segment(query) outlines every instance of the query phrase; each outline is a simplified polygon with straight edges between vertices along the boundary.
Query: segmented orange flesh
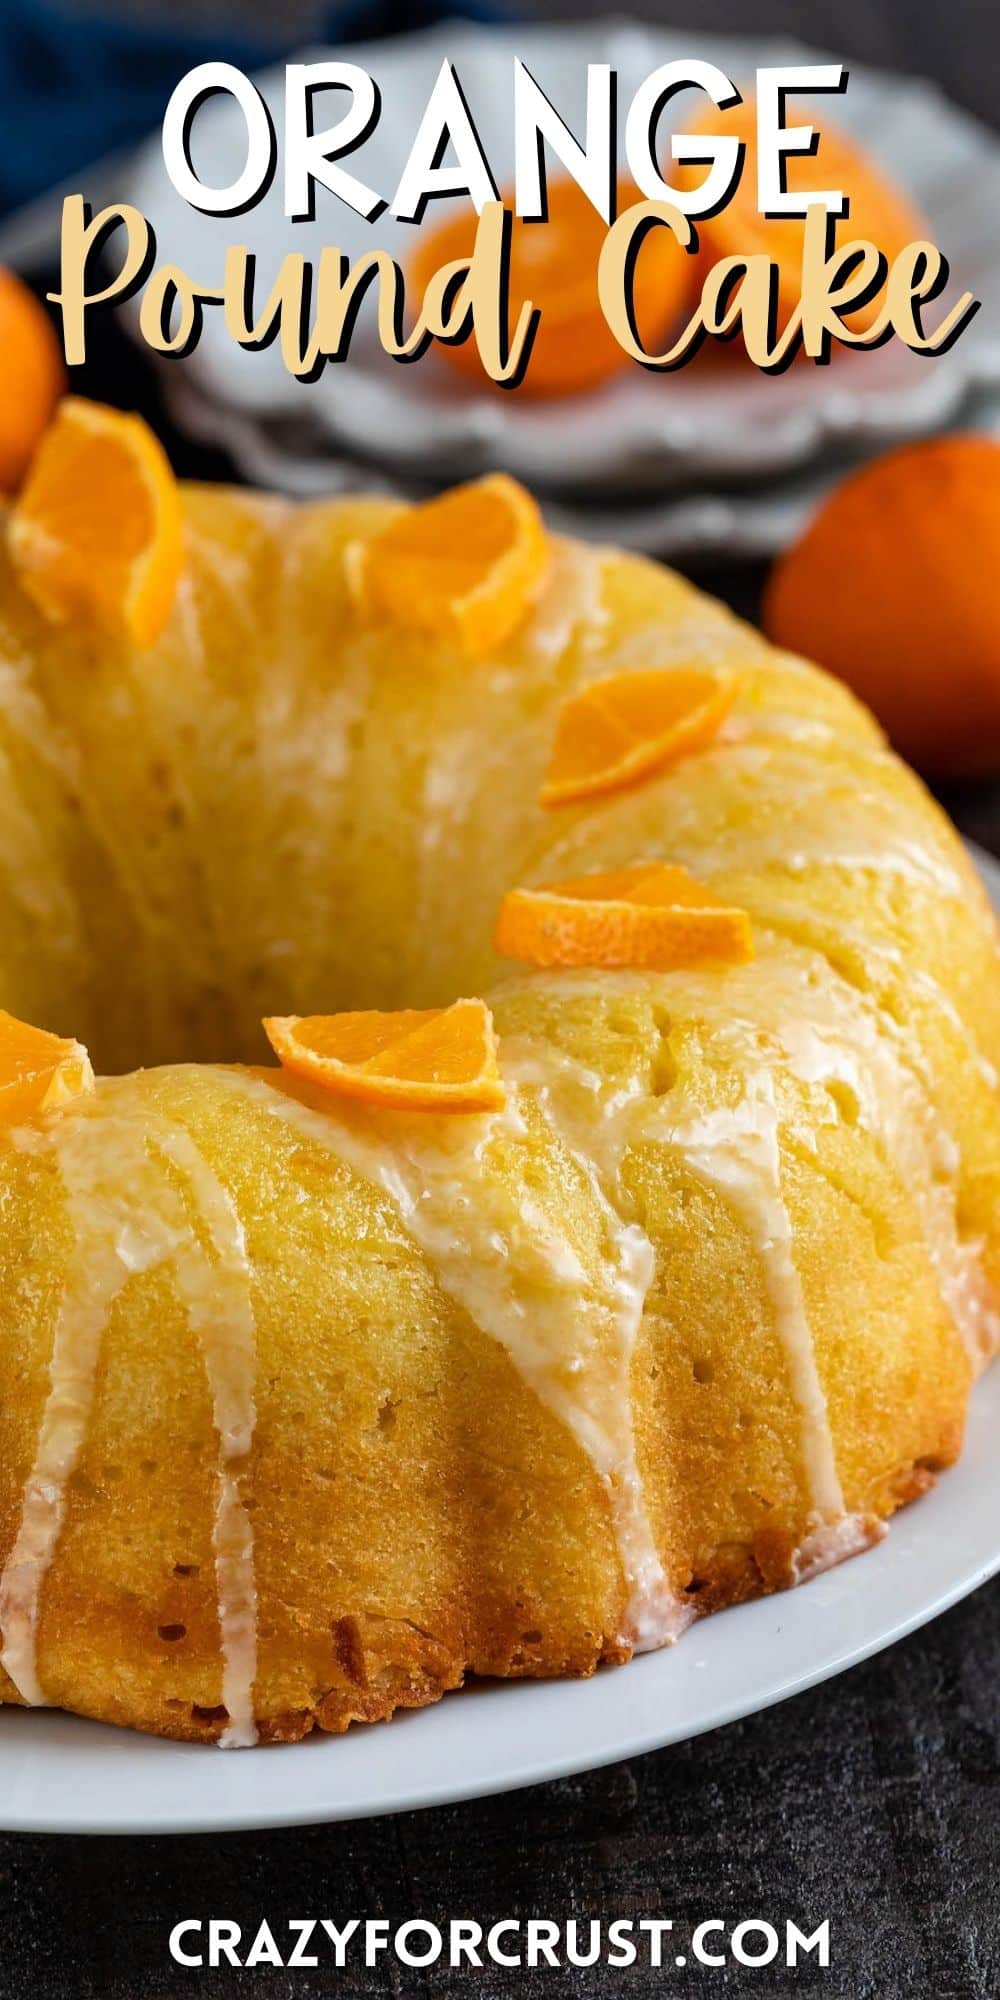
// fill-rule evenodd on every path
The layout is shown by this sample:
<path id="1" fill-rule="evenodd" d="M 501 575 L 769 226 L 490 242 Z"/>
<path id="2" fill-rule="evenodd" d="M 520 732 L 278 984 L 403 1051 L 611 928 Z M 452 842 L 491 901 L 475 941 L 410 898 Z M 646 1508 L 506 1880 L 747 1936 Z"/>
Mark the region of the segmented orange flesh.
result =
<path id="1" fill-rule="evenodd" d="M 491 1012 L 481 999 L 462 999 L 443 1009 L 347 1012 L 325 1016 L 267 1018 L 264 1029 L 283 1067 L 330 1093 L 399 1109 L 470 1113 L 502 1109 L 506 1096 L 497 1061 L 497 1047 Z"/>
<path id="2" fill-rule="evenodd" d="M 66 1105 L 94 1087 L 94 1077 L 86 1048 L 74 1040 L 61 1038 L 0 1010 L 0 1123 L 9 1127 L 26 1122 Z"/>
<path id="3" fill-rule="evenodd" d="M 372 540 L 352 544 L 347 557 L 348 578 L 361 612 L 408 630 L 448 638 L 471 656 L 480 656 L 501 645 L 524 618 L 545 577 L 549 560 L 548 540 L 537 504 L 525 489 L 504 474 L 498 474 L 455 488 L 440 497 L 398 513 Z"/>
<path id="4" fill-rule="evenodd" d="M 736 675 L 693 667 L 670 670 L 641 670 L 625 672 L 591 682 L 567 701 L 560 712 L 552 755 L 540 796 L 543 806 L 558 807 L 638 784 L 711 741 L 732 705 L 737 685 Z"/>
<path id="5" fill-rule="evenodd" d="M 535 888 L 516 888 L 503 898 L 494 937 L 494 948 L 500 955 L 543 967 L 640 968 L 666 970 L 712 962 L 739 962 L 753 956 L 752 930 L 747 912 L 723 903 L 681 868 L 664 864 L 649 864 L 599 873 Z"/>
<path id="6" fill-rule="evenodd" d="M 142 418 L 75 397 L 65 397 L 41 441 L 9 524 L 9 547 L 24 588 L 47 617 L 61 623 L 75 617 L 114 625 L 140 646 L 152 645 L 169 616 L 182 566 L 182 507 L 179 489 L 162 446 Z"/>

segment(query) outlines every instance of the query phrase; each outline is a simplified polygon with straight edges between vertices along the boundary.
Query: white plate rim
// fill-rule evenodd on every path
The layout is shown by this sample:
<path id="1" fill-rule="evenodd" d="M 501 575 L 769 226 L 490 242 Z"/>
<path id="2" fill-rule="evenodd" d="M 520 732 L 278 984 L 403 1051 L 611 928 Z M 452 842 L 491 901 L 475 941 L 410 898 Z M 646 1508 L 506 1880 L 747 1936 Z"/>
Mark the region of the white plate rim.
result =
<path id="1" fill-rule="evenodd" d="M 900 1512 L 880 1546 L 797 1589 L 735 1607 L 696 1624 L 677 1647 L 579 1681 L 513 1682 L 454 1692 L 433 1707 L 345 1735 L 227 1755 L 212 1748 L 167 1743 L 58 1713 L 0 1709 L 0 1830 L 21 1833 L 128 1835 L 243 1831 L 324 1823 L 437 1807 L 542 1783 L 660 1749 L 761 1711 L 860 1663 L 937 1617 L 1000 1572 L 1000 1461 L 994 1447 L 1000 1415 L 1000 1365 L 974 1390 L 963 1457 L 920 1502 Z M 967 842 L 996 907 L 1000 910 L 1000 864 Z M 718 1691 L 698 1706 L 697 1691 L 718 1681 Z M 372 1769 L 381 1772 L 381 1783 L 365 1783 Z"/>
<path id="2" fill-rule="evenodd" d="M 607 499 L 597 504 L 536 494 L 545 519 L 553 532 L 601 544 L 611 543 L 667 562 L 727 560 L 768 561 L 792 544 L 834 489 L 865 461 L 854 455 L 822 457 L 808 468 L 797 468 L 762 485 L 688 489 L 659 498 Z M 426 497 L 426 486 L 338 454 L 330 443 L 317 436 L 307 449 L 283 441 L 281 434 L 245 411 L 220 407 L 175 373 L 163 382 L 170 422 L 186 437 L 210 449 L 222 449 L 247 484 L 304 502 L 373 492 L 411 501 Z M 963 407 L 955 428 L 1000 437 L 1000 388 L 979 392 Z"/>

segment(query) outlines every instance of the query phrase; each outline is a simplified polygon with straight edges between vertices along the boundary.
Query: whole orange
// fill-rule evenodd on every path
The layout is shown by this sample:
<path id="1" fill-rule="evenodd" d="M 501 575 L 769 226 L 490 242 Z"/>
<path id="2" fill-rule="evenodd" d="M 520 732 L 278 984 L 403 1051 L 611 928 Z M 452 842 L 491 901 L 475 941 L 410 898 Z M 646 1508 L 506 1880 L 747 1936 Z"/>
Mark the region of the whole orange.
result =
<path id="1" fill-rule="evenodd" d="M 774 566 L 765 596 L 764 627 L 776 644 L 804 654 L 838 675 L 871 707 L 900 753 L 925 772 L 936 775 L 976 775 L 1000 769 L 1000 442 L 985 436 L 958 434 L 895 449 L 847 478 L 820 509 L 802 536 Z"/>
<path id="2" fill-rule="evenodd" d="M 39 440 L 67 383 L 57 335 L 42 305 L 20 278 L 0 265 L 0 491 L 11 493 L 19 487 Z"/>
<path id="3" fill-rule="evenodd" d="M 511 318 L 528 297 L 542 313 L 520 393 L 528 397 L 562 396 L 589 390 L 629 367 L 631 361 L 610 330 L 599 304 L 597 281 L 598 262 L 608 227 L 581 189 L 567 176 L 549 182 L 547 220 L 538 223 L 514 217 L 511 252 Z M 635 265 L 632 294 L 638 330 L 649 351 L 653 351 L 683 312 L 694 290 L 694 264 L 666 230 L 656 228 L 644 242 Z M 478 218 L 470 208 L 424 234 L 410 263 L 410 273 L 421 294 L 435 271 L 447 262 L 472 256 Z M 484 387 L 489 384 L 473 336 L 459 346 L 441 346 L 441 358 Z M 621 182 L 618 189 L 618 213 L 642 198 L 633 184 Z M 513 188 L 501 197 L 508 208 L 514 205 Z"/>
<path id="4" fill-rule="evenodd" d="M 911 198 L 857 141 L 816 110 L 805 117 L 787 119 L 788 129 L 811 125 L 819 134 L 818 150 L 812 155 L 792 154 L 786 160 L 787 189 L 800 195 L 826 188 L 840 189 L 849 199 L 849 215 L 836 221 L 835 234 L 838 246 L 860 238 L 873 242 L 891 264 L 908 243 L 926 237 L 930 229 Z M 746 149 L 742 172 L 734 195 L 715 216 L 697 220 L 703 270 L 724 258 L 764 254 L 774 261 L 777 271 L 779 325 L 783 326 L 800 300 L 805 220 L 795 216 L 764 217 L 757 209 L 757 115 L 755 99 L 749 98 L 729 108 L 701 110 L 689 128 L 705 136 L 726 135 L 737 138 Z M 864 332 L 873 324 L 885 300 L 882 287 L 871 302 L 845 315 L 845 325 L 854 332 Z M 675 169 L 680 187 L 698 187 L 707 169 L 692 165 Z"/>

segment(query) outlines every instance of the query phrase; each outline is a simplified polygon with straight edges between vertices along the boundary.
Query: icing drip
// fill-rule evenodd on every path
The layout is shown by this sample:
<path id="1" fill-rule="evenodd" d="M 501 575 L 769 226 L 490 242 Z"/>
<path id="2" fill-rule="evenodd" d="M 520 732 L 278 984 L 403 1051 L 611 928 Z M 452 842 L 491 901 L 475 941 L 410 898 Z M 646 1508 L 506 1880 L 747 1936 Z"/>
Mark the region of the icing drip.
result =
<path id="1" fill-rule="evenodd" d="M 32 1144 L 53 1144 L 67 1193 L 67 1210 L 74 1237 L 74 1249 L 56 1324 L 50 1367 L 50 1382 L 33 1465 L 23 1492 L 20 1526 L 0 1581 L 0 1626 L 4 1641 L 0 1660 L 24 1701 L 33 1706 L 46 1702 L 37 1674 L 36 1643 L 41 1589 L 57 1548 L 65 1513 L 66 1491 L 86 1439 L 103 1336 L 115 1301 L 132 1273 L 149 1269 L 179 1248 L 180 1234 L 162 1222 L 151 1235 L 144 1217 L 135 1213 L 135 1189 L 149 1174 L 143 1142 L 130 1122 L 112 1120 L 115 1148 L 110 1157 L 117 1187 L 101 1184 L 101 1163 L 110 1163 L 106 1141 L 109 1121 L 101 1120 L 99 1144 L 94 1145 L 94 1122 L 88 1117 L 63 1116 L 48 1135 L 25 1134 Z"/>
<path id="2" fill-rule="evenodd" d="M 768 709 L 739 715 L 730 714 L 719 728 L 717 740 L 720 744 L 741 744 L 774 738 L 818 745 L 838 744 L 841 740 L 832 724 L 810 715 Z"/>
<path id="3" fill-rule="evenodd" d="M 925 1066 L 914 1039 L 858 995 L 860 1057 L 849 1052 L 821 1023 L 787 1022 L 782 1027 L 782 1045 L 793 1072 L 804 1081 L 847 1085 L 867 1129 L 876 1134 L 895 1162 L 915 1204 L 943 1301 L 960 1333 L 973 1366 L 981 1366 L 1000 1341 L 1000 1314 L 981 1262 L 982 1242 L 963 1238 L 957 1219 L 959 1150 L 936 1109 L 925 1081 Z"/>
<path id="4" fill-rule="evenodd" d="M 846 1512 L 837 1471 L 827 1403 L 818 1372 L 814 1343 L 794 1258 L 792 1226 L 782 1194 L 777 1110 L 772 1076 L 763 1072 L 749 1078 L 746 1096 L 735 1107 L 718 1109 L 685 1123 L 664 1122 L 656 1137 L 680 1153 L 691 1170 L 723 1194 L 743 1221 L 760 1258 L 780 1340 L 787 1358 L 792 1393 L 799 1414 L 806 1485 L 818 1523 L 841 1520 Z"/>
<path id="5" fill-rule="evenodd" d="M 764 933 L 753 971 L 698 975 L 557 975 L 566 998 L 654 992 L 667 1017 L 676 992 L 678 1032 L 696 1035 L 723 1079 L 743 1078 L 742 1096 L 724 1104 L 681 1082 L 653 1097 L 640 1060 L 617 1086 L 543 1042 L 507 1038 L 500 1047 L 509 1105 L 491 1118 L 451 1120 L 375 1116 L 335 1103 L 318 1110 L 281 1085 L 244 1071 L 214 1070 L 212 1080 L 293 1126 L 386 1194 L 444 1290 L 506 1354 L 541 1402 L 576 1439 L 606 1490 L 628 1596 L 622 1637 L 637 1649 L 672 1641 L 694 1613 L 668 1586 L 646 1509 L 632 1423 L 631 1364 L 656 1261 L 648 1236 L 629 1215 L 619 1170 L 628 1146 L 651 1142 L 673 1151 L 738 1214 L 759 1257 L 800 1423 L 809 1522 L 791 1569 L 803 1581 L 881 1536 L 881 1523 L 847 1514 L 782 1185 L 778 1085 L 789 1076 L 812 1091 L 838 1086 L 828 1105 L 814 1102 L 805 1135 L 846 1114 L 872 1135 L 914 1200 L 942 1295 L 976 1360 L 1000 1331 L 975 1244 L 962 1240 L 957 1217 L 958 1152 L 940 1117 L 919 1039 L 807 947 L 774 944 Z M 160 1116 L 136 1081 L 102 1086 L 88 1107 L 18 1141 L 57 1154 L 76 1242 L 54 1335 L 50 1389 L 16 1540 L 0 1583 L 1 1660 L 25 1701 L 44 1702 L 35 1660 L 40 1594 L 62 1530 L 66 1490 L 85 1440 L 103 1334 L 116 1299 L 132 1274 L 169 1261 L 188 1320 L 202 1344 L 221 1456 L 214 1534 L 228 1744 L 252 1742 L 257 1633 L 253 1538 L 239 1483 L 254 1431 L 254 1330 L 246 1248 L 237 1211 L 184 1128 Z M 554 1154 L 588 1183 L 587 1225 L 582 1236 L 561 1199 Z"/>
<path id="6" fill-rule="evenodd" d="M 158 1118 L 150 1125 L 155 1146 L 177 1167 L 195 1201 L 197 1215 L 206 1232 L 213 1255 L 210 1260 L 197 1242 L 186 1242 L 174 1257 L 174 1271 L 189 1323 L 201 1341 L 220 1449 L 219 1488 L 213 1532 L 223 1666 L 222 1700 L 230 1720 L 219 1741 L 222 1748 L 250 1747 L 258 1740 L 252 1705 L 257 1663 L 257 1605 L 252 1527 L 240 1491 L 238 1466 L 250 1453 L 256 1418 L 254 1391 L 256 1343 L 245 1236 L 235 1205 L 183 1127 Z"/>
<path id="7" fill-rule="evenodd" d="M 793 1229 L 782 1192 L 777 1079 L 788 1074 L 807 1086 L 845 1086 L 863 1124 L 900 1174 L 914 1198 L 940 1291 L 974 1359 L 997 1337 L 996 1313 L 980 1264 L 978 1244 L 962 1242 L 957 1219 L 957 1151 L 939 1116 L 914 1038 L 810 949 L 786 945 L 777 953 L 764 937 L 754 976 L 678 975 L 679 1021 L 732 1057 L 725 1069 L 746 1079 L 738 1102 L 707 1107 L 676 1086 L 653 1100 L 638 1069 L 617 1088 L 543 1042 L 505 1040 L 500 1060 L 511 1091 L 506 1123 L 522 1122 L 530 1101 L 590 1181 L 616 1250 L 600 1281 L 605 1317 L 620 1283 L 624 1314 L 615 1333 L 620 1357 L 630 1357 L 652 1273 L 652 1250 L 635 1224 L 627 1222 L 619 1168 L 627 1146 L 649 1141 L 676 1151 L 693 1174 L 722 1193 L 747 1230 L 759 1258 L 799 1417 L 810 1526 L 793 1564 L 796 1578 L 814 1574 L 882 1535 L 878 1521 L 846 1513 L 823 1386 L 794 1253 Z M 519 1242 L 512 1253 L 513 1221 L 495 1208 L 502 1200 L 484 1166 L 492 1120 L 480 1122 L 478 1139 L 444 1152 L 416 1137 L 395 1148 L 345 1115 L 311 1109 L 277 1088 L 247 1079 L 238 1086 L 261 1092 L 261 1102 L 302 1127 L 391 1195 L 413 1236 L 432 1260 L 440 1282 L 511 1355 L 524 1376 L 580 1440 L 616 1498 L 616 1531 L 632 1594 L 630 1620 L 637 1643 L 664 1643 L 686 1615 L 675 1599 L 645 1626 L 644 1599 L 656 1605 L 662 1577 L 646 1518 L 634 1456 L 627 1359 L 613 1384 L 619 1414 L 609 1425 L 608 1379 L 583 1368 L 599 1420 L 579 1390 L 567 1399 L 565 1379 L 552 1374 L 553 1356 L 584 1352 L 586 1275 L 569 1244 L 522 1198 L 516 1220 Z M 558 975 L 567 997 L 650 991 L 646 975 Z M 547 1271 L 551 1317 L 524 1324 L 532 1256 Z M 832 1100 L 818 1115 L 832 1121 L 841 1115 Z M 607 1454 L 609 1433 L 617 1439 L 617 1469 Z M 672 979 L 656 982 L 668 1008 Z"/>
<path id="8" fill-rule="evenodd" d="M 630 1383 L 632 1355 L 654 1266 L 652 1246 L 638 1226 L 623 1223 L 601 1189 L 587 1152 L 570 1145 L 577 1168 L 586 1173 L 598 1211 L 602 1241 L 597 1255 L 576 1243 L 561 1222 L 561 1205 L 527 1194 L 539 1156 L 530 1134 L 539 1109 L 555 1135 L 563 1137 L 549 1106 L 540 1105 L 531 1082 L 500 1052 L 509 1094 L 505 1112 L 473 1121 L 396 1121 L 391 1145 L 371 1122 L 331 1103 L 329 1110 L 318 1111 L 271 1084 L 242 1072 L 221 1073 L 220 1080 L 291 1124 L 389 1196 L 414 1241 L 428 1258 L 439 1285 L 509 1356 L 525 1382 L 577 1440 L 606 1488 L 628 1595 L 624 1638 L 639 1650 L 674 1640 L 692 1615 L 667 1584 L 647 1515 L 635 1452 Z M 525 1166 L 500 1176 L 490 1150 L 495 1142 L 525 1147 Z"/>
<path id="9" fill-rule="evenodd" d="M 968 901 L 969 883 L 962 864 L 946 839 L 915 836 L 908 801 L 889 785 L 896 763 L 883 752 L 858 749 L 850 776 L 851 815 L 845 815 L 845 786 L 831 786 L 828 765 L 803 743 L 774 740 L 769 744 L 756 731 L 754 740 L 720 740 L 674 768 L 662 781 L 671 857 L 704 881 L 729 872 L 803 875 L 815 866 L 904 882 L 957 902 Z M 545 862 L 553 879 L 583 871 L 592 861 L 598 827 L 592 813 L 586 813 L 548 853 Z M 650 836 L 630 834 L 630 851 L 615 851 L 615 865 L 661 858 L 663 831 L 659 826 Z M 635 809 L 626 796 L 615 808 L 624 815 Z M 654 842 L 645 854 L 637 843 L 647 836 Z M 851 838 L 851 827 L 863 828 L 861 839 Z"/>
<path id="10" fill-rule="evenodd" d="M 722 605 L 699 596 L 686 587 L 671 616 L 656 624 L 631 631 L 608 650 L 602 671 L 609 673 L 649 666 L 652 658 L 662 667 L 685 666 L 696 660 L 708 666 L 729 666 L 737 658 L 745 665 L 747 658 L 765 650 L 756 636 L 740 625 Z"/>
<path id="11" fill-rule="evenodd" d="M 619 1380 L 616 1387 L 619 1465 L 609 1484 L 618 1544 L 629 1594 L 626 1615 L 627 1635 L 638 1652 L 673 1642 L 695 1615 L 692 1608 L 677 1598 L 663 1569 L 648 1516 L 636 1454 L 631 1402 L 631 1362 L 655 1268 L 655 1253 L 649 1238 L 636 1222 L 622 1222 L 623 1197 L 617 1163 L 609 1159 L 601 1143 L 606 1118 L 603 1105 L 590 1092 L 589 1101 L 595 1117 L 581 1124 L 579 1106 L 571 1111 L 553 1086 L 556 1074 L 551 1053 L 540 1064 L 538 1052 L 507 1042 L 501 1064 L 508 1086 L 534 1088 L 545 1123 L 587 1178 L 621 1274 L 611 1287 L 618 1301 Z"/>
<path id="12" fill-rule="evenodd" d="M 422 781 L 417 858 L 418 935 L 441 937 L 446 916 L 441 897 L 451 880 L 450 869 L 463 866 L 462 845 L 469 837 L 488 840 L 485 822 L 476 822 L 476 808 L 500 786 L 509 787 L 512 770 L 528 773 L 532 800 L 535 784 L 533 747 L 539 725 L 535 707 L 523 711 L 524 672 L 508 662 L 479 662 L 475 711 L 460 723 L 452 719 L 435 733 Z M 523 647 L 548 674 L 553 698 L 558 695 L 559 664 L 573 646 L 580 661 L 587 660 L 593 671 L 601 671 L 601 641 L 608 620 L 602 597 L 606 558 L 601 550 L 552 538 L 549 572 L 519 638 Z M 484 738 L 482 715 L 484 702 L 504 722 Z"/>
<path id="13" fill-rule="evenodd" d="M 833 938 L 855 952 L 861 960 L 882 968 L 883 975 L 903 990 L 911 989 L 939 1014 L 965 1046 L 969 1059 L 988 1088 L 995 1091 L 1000 1084 L 996 1068 L 984 1055 L 968 1023 L 938 980 L 924 968 L 907 963 L 900 948 L 884 940 L 874 940 L 864 929 L 826 908 L 820 923 Z M 811 937 L 819 937 L 818 948 L 831 957 L 813 912 L 806 912 L 800 907 L 783 901 L 769 882 L 759 904 L 761 918 L 769 927 L 794 942 L 796 935 L 807 927 Z M 905 1031 L 883 1010 L 879 1018 L 887 1033 L 894 1027 L 901 1044 L 905 1039 L 908 1059 L 919 1072 L 928 1089 L 932 1084 L 919 1036 L 905 1037 Z"/>
<path id="14" fill-rule="evenodd" d="M 4 1636 L 0 1661 L 24 1702 L 33 1707 L 46 1704 L 37 1673 L 36 1642 L 41 1588 L 53 1558 L 64 1518 L 66 1485 L 76 1466 L 86 1436 L 102 1339 L 110 1310 L 130 1272 L 117 1240 L 125 1223 L 124 1204 L 111 1202 L 104 1211 L 104 1226 L 94 1238 L 95 1211 L 86 1218 L 91 1237 L 89 1252 L 70 1274 L 57 1321 L 51 1364 L 51 1380 L 33 1466 L 23 1492 L 20 1525 L 0 1581 L 0 1630 Z"/>
<path id="15" fill-rule="evenodd" d="M 722 1193 L 747 1228 L 762 1265 L 777 1328 L 788 1361 L 790 1384 L 800 1418 L 803 1464 L 815 1532 L 847 1520 L 835 1459 L 828 1409 L 816 1363 L 814 1344 L 792 1248 L 792 1228 L 781 1190 L 777 1110 L 772 1076 L 759 1065 L 750 1071 L 746 1095 L 737 1105 L 698 1113 L 677 1093 L 651 1103 L 638 1076 L 617 1093 L 608 1090 L 600 1077 L 536 1046 L 532 1073 L 529 1058 L 521 1057 L 526 1073 L 542 1074 L 555 1063 L 560 1076 L 559 1091 L 574 1108 L 569 1115 L 582 1123 L 581 1140 L 601 1161 L 604 1178 L 620 1189 L 620 1164 L 627 1146 L 646 1139 L 677 1152 L 691 1172 Z M 861 1521 L 853 1522 L 858 1547 L 871 1538 Z"/>
<path id="16" fill-rule="evenodd" d="M 835 1523 L 822 1523 L 808 1534 L 792 1557 L 792 1582 L 797 1585 L 810 1580 L 885 1538 L 888 1532 L 888 1525 L 877 1517 L 846 1515 Z"/>
<path id="17" fill-rule="evenodd" d="M 603 585 L 606 555 L 600 548 L 552 537 L 549 572 L 523 636 L 526 646 L 537 659 L 554 660 L 563 654 L 572 640 L 581 639 L 585 645 L 593 646 L 608 622 L 603 602 Z"/>
<path id="18" fill-rule="evenodd" d="M 678 1022 L 697 1022 L 706 1035 L 730 1048 L 737 1071 L 750 1078 L 770 1067 L 777 1075 L 783 1069 L 808 1085 L 844 1084 L 855 1102 L 859 1120 L 901 1176 L 917 1209 L 941 1295 L 974 1364 L 979 1366 L 1000 1343 L 1000 1310 L 981 1262 L 982 1242 L 962 1236 L 958 1213 L 960 1152 L 933 1097 L 933 1083 L 917 1037 L 838 973 L 818 951 L 783 940 L 780 950 L 760 931 L 754 978 L 731 973 L 723 986 L 710 977 L 684 974 L 674 989 L 679 993 Z M 603 974 L 599 983 L 586 973 L 560 976 L 568 997 L 588 995 L 606 1003 L 611 993 L 649 992 L 644 974 Z M 660 997 L 669 1006 L 673 980 L 667 975 L 660 984 Z M 632 1077 L 626 1094 L 642 1094 L 642 1079 Z M 820 1115 L 833 1122 L 838 1115 L 831 1103 Z"/>
<path id="19" fill-rule="evenodd" d="M 678 980 L 680 1023 L 695 1021 L 712 1043 L 730 1048 L 735 1072 L 747 1079 L 742 1102 L 709 1111 L 685 1102 L 678 1087 L 651 1105 L 641 1075 L 631 1075 L 616 1096 L 595 1076 L 564 1060 L 564 1088 L 604 1095 L 606 1175 L 627 1145 L 643 1139 L 677 1148 L 692 1171 L 724 1192 L 749 1228 L 762 1262 L 802 1421 L 803 1455 L 816 1522 L 797 1558 L 804 1576 L 839 1559 L 882 1533 L 877 1522 L 845 1516 L 825 1403 L 794 1259 L 791 1225 L 782 1199 L 774 1079 L 783 1069 L 807 1085 L 844 1085 L 862 1123 L 891 1161 L 914 1201 L 940 1293 L 976 1367 L 1000 1344 L 1000 1314 L 981 1262 L 981 1243 L 963 1239 L 957 1218 L 959 1151 L 937 1109 L 918 1039 L 806 947 L 787 946 L 777 955 L 762 936 L 758 961 L 764 980 L 730 976 L 725 984 L 685 974 Z M 596 982 L 587 974 L 562 976 L 568 996 L 590 994 L 606 1002 L 612 992 L 649 991 L 645 976 L 623 973 Z M 661 983 L 661 996 L 668 1006 L 672 980 Z M 839 1115 L 831 1103 L 824 1115 L 832 1121 Z M 560 1060 L 549 1050 L 547 1065 Z"/>
<path id="20" fill-rule="evenodd" d="M 220 1445 L 219 1489 L 213 1533 L 223 1665 L 223 1701 L 231 1719 L 220 1741 L 229 1748 L 256 1742 L 252 1697 L 256 1666 L 256 1605 L 252 1535 L 234 1467 L 249 1451 L 253 1433 L 254 1326 L 242 1229 L 233 1204 L 183 1128 L 140 1109 L 128 1116 L 115 1112 L 116 1086 L 103 1085 L 85 1110 L 58 1118 L 46 1132 L 22 1134 L 25 1148 L 53 1150 L 64 1182 L 75 1246 L 55 1329 L 48 1393 L 33 1465 L 24 1490 L 19 1530 L 0 1581 L 0 1626 L 4 1640 L 0 1660 L 27 1704 L 45 1704 L 37 1669 L 37 1628 L 42 1587 L 57 1550 L 65 1515 L 67 1489 L 87 1437 L 103 1338 L 115 1301 L 132 1275 L 170 1263 L 188 1321 L 201 1340 Z M 195 1229 L 180 1191 L 152 1159 L 150 1147 L 175 1166 L 197 1206 Z"/>

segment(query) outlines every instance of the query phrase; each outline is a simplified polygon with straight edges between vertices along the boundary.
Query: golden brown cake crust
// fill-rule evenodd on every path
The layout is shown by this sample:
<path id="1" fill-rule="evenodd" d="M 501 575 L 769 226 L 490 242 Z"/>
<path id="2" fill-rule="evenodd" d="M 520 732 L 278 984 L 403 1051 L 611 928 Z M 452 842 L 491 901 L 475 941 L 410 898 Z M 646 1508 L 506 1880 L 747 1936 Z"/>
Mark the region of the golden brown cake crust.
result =
<path id="1" fill-rule="evenodd" d="M 284 1741 L 425 1705 L 469 1678 L 583 1675 L 678 1635 L 689 1619 L 774 1591 L 861 1547 L 958 1456 L 969 1387 L 995 1341 L 994 1290 L 1000 1268 L 1000 984 L 995 923 L 952 830 L 850 696 L 649 563 L 558 547 L 548 594 L 496 658 L 478 664 L 357 624 L 343 582 L 343 548 L 381 517 L 377 506 L 304 508 L 196 492 L 188 498 L 189 566 L 175 625 L 142 657 L 49 634 L 0 576 L 4 654 L 27 662 L 16 686 L 0 682 L 0 751 L 12 775 L 7 871 L 0 871 L 0 1004 L 88 1041 L 105 1071 L 184 1053 L 198 1060 L 108 1076 L 79 1108 L 0 1143 L 0 1701 L 27 1698 L 182 1740 L 219 1741 L 245 1699 L 260 1741 Z M 505 887 L 644 861 L 663 850 L 752 916 L 758 955 L 749 965 L 666 973 L 511 972 L 491 956 L 492 917 Z M 470 1121 L 343 1108 L 275 1073 L 213 1061 L 258 1058 L 260 1014 L 447 1000 L 463 992 L 491 1000 L 508 1110 Z M 739 694 L 718 739 L 633 791 L 546 815 L 536 801 L 555 720 L 567 692 L 604 672 L 695 658 L 737 673 Z M 43 1447 L 67 1353 L 81 1361 L 77 1444 L 48 1486 Z M 52 940 L 33 955 L 15 879 L 33 870 Z"/>

